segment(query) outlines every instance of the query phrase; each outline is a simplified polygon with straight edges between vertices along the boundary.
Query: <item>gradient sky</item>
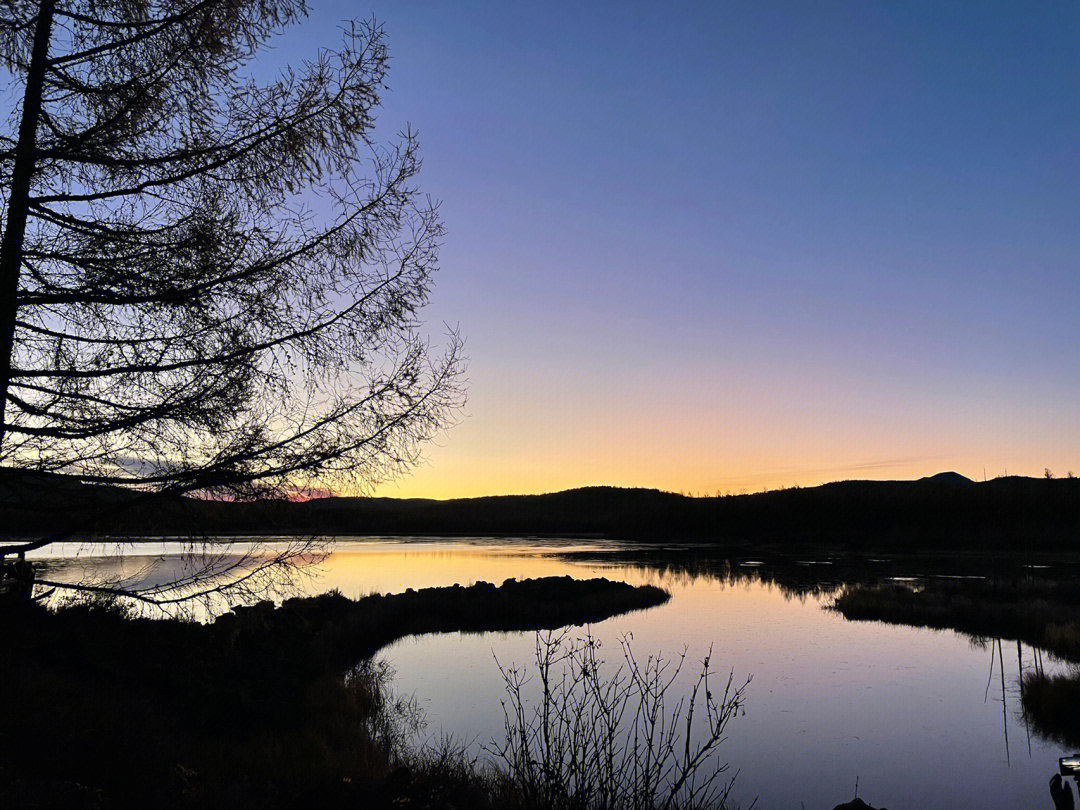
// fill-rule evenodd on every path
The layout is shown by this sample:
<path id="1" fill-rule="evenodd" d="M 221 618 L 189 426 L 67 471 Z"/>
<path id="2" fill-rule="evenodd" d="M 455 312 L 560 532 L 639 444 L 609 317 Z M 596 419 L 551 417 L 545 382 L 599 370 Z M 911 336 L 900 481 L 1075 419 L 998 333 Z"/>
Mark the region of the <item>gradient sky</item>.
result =
<path id="1" fill-rule="evenodd" d="M 336 45 L 339 20 L 373 14 L 387 28 L 393 67 L 378 130 L 388 137 L 407 122 L 421 133 L 424 190 L 442 201 L 447 236 L 427 322 L 437 336 L 444 320 L 461 326 L 470 359 L 469 402 L 461 423 L 431 447 L 421 468 L 379 494 L 438 497 L 552 490 L 600 483 L 713 493 L 858 477 L 903 479 L 952 468 L 972 477 L 1080 469 L 1080 388 L 1076 342 L 1080 314 L 1080 4 L 1073 2 L 601 3 L 313 2 L 311 19 L 279 43 L 275 58 L 292 61 L 317 44 Z"/>

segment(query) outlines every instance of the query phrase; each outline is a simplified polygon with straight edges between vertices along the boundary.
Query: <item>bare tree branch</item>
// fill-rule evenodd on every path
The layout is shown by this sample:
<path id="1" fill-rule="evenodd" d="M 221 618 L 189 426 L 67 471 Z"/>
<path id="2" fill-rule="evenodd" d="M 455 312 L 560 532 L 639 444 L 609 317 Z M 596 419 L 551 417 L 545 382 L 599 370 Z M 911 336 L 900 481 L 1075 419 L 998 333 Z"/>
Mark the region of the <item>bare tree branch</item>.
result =
<path id="1" fill-rule="evenodd" d="M 269 82 L 255 81 L 250 68 L 271 36 L 307 15 L 304 0 L 157 0 L 103 5 L 95 0 L 31 0 L 6 6 L 0 30 L 0 67 L 23 92 L 22 105 L 0 124 L 0 174 L 6 193 L 2 210 L 0 344 L 0 465 L 82 488 L 88 502 L 73 512 L 71 529 L 0 546 L 0 555 L 36 550 L 128 511 L 185 498 L 236 499 L 290 497 L 313 488 L 365 488 L 402 473 L 418 460 L 423 445 L 450 424 L 463 401 L 461 340 L 451 331 L 441 354 L 420 337 L 419 317 L 438 267 L 442 229 L 437 209 L 418 189 L 419 146 L 411 130 L 387 146 L 373 142 L 374 116 L 384 89 L 388 59 L 384 31 L 373 21 L 352 24 L 337 51 L 323 50 Z M 126 593 L 156 607 L 253 587 L 281 556 L 258 550 L 222 574 L 194 567 L 162 592 L 116 583 L 82 583 L 94 593 Z M 215 561 L 218 552 L 192 540 L 193 560 Z"/>

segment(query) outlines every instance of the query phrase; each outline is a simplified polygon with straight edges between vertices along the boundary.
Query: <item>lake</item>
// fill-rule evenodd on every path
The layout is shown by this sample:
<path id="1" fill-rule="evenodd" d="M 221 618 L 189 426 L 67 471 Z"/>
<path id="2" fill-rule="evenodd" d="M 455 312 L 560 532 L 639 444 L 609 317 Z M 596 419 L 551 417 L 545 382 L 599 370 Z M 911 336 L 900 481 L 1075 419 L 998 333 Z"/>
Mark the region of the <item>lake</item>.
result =
<path id="1" fill-rule="evenodd" d="M 336 588 L 349 597 L 423 587 L 556 575 L 584 578 L 597 576 L 662 586 L 673 596 L 660 607 L 616 617 L 590 627 L 606 658 L 619 658 L 619 639 L 628 637 L 637 656 L 687 654 L 698 661 L 712 648 L 713 668 L 740 681 L 751 675 L 744 714 L 733 720 L 720 754 L 738 774 L 733 796 L 742 808 L 756 800 L 759 808 L 828 808 L 855 795 L 893 810 L 974 807 L 1010 809 L 1049 806 L 1047 783 L 1065 750 L 1029 731 L 1020 708 L 1018 672 L 1031 667 L 1035 650 L 1005 641 L 1000 652 L 1004 670 L 1004 704 L 997 646 L 956 633 L 846 620 L 826 607 L 848 573 L 836 560 L 789 559 L 781 574 L 755 560 L 698 560 L 692 565 L 653 562 L 646 548 L 628 558 L 626 546 L 598 541 L 380 538 L 340 541 L 303 587 L 309 594 Z M 394 688 L 398 694 L 413 694 L 426 715 L 425 739 L 433 741 L 446 734 L 475 751 L 502 731 L 502 680 L 498 664 L 529 664 L 536 640 L 532 633 L 453 633 L 405 638 L 379 654 L 395 669 Z M 36 557 L 53 578 L 71 575 L 75 564 L 152 580 L 167 576 L 180 546 L 150 543 L 128 547 L 119 561 L 109 545 L 61 544 Z M 908 578 L 894 561 L 881 559 L 879 578 Z M 1064 667 L 1046 658 L 1046 670 Z"/>

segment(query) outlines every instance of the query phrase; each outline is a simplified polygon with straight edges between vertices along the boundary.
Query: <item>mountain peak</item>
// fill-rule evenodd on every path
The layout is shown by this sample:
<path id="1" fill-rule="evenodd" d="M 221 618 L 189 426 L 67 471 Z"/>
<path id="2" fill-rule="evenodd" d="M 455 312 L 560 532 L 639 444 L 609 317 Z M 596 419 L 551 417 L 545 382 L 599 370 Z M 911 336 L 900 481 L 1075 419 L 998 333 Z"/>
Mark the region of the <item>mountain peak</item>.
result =
<path id="1" fill-rule="evenodd" d="M 974 483 L 972 480 L 954 471 L 944 471 L 931 476 L 923 477 L 920 481 L 939 484 L 954 485 L 970 485 Z"/>

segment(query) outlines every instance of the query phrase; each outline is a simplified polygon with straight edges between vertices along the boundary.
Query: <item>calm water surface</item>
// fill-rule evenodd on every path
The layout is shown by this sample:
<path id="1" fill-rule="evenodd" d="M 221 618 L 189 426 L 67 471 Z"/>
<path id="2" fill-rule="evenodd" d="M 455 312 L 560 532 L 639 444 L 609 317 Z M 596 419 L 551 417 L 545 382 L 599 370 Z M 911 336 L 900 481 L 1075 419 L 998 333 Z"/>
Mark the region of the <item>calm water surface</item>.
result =
<path id="1" fill-rule="evenodd" d="M 822 587 L 804 596 L 754 576 L 754 563 L 734 567 L 745 576 L 678 573 L 617 562 L 614 545 L 587 559 L 574 558 L 581 542 L 390 539 L 341 541 L 306 588 L 312 594 L 336 587 L 350 597 L 422 587 L 566 574 L 579 578 L 598 576 L 657 584 L 672 592 L 670 603 L 591 626 L 610 658 L 618 658 L 618 639 L 629 635 L 636 655 L 677 654 L 686 648 L 691 659 L 700 659 L 712 646 L 714 667 L 741 680 L 751 675 L 745 714 L 733 722 L 721 753 L 738 775 L 734 796 L 743 808 L 756 798 L 758 808 L 829 808 L 852 797 L 857 779 L 860 798 L 894 809 L 977 807 L 1007 810 L 1050 807 L 1046 784 L 1064 750 L 1028 732 L 1020 711 L 1018 671 L 1031 666 L 1033 650 L 1004 642 L 1005 705 L 994 648 L 955 633 L 849 621 L 826 609 L 834 574 L 821 561 L 801 560 Z M 476 749 L 502 732 L 502 682 L 496 662 L 526 664 L 532 660 L 534 635 L 525 633 L 456 633 L 405 638 L 381 653 L 396 670 L 395 691 L 416 696 L 427 717 L 426 735 L 433 739 L 445 734 Z M 50 550 L 46 563 L 58 577 L 76 553 L 86 562 L 136 574 L 164 551 L 164 562 L 145 570 L 149 579 L 167 575 L 170 546 L 143 546 L 120 562 L 108 557 L 109 548 L 71 545 Z"/>

